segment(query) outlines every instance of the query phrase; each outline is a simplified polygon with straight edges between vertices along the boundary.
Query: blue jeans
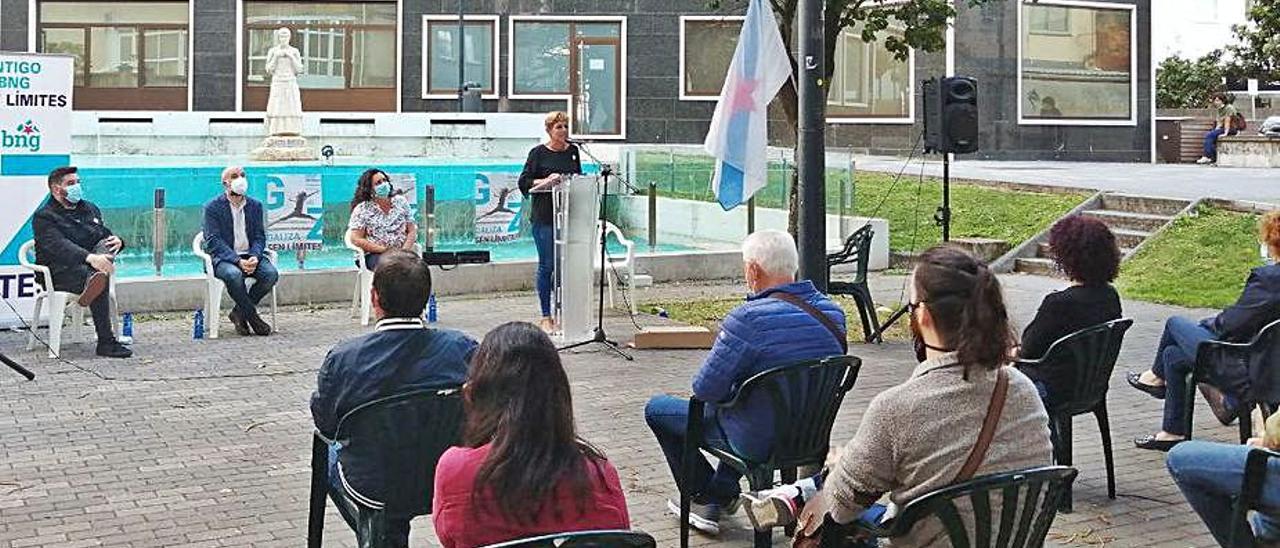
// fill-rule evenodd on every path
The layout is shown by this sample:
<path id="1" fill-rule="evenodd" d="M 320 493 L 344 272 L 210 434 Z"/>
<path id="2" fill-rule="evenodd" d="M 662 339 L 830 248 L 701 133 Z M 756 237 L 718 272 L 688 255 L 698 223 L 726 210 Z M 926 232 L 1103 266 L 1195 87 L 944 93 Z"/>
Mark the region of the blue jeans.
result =
<path id="1" fill-rule="evenodd" d="M 1234 130 L 1228 132 L 1220 127 L 1215 127 L 1206 134 L 1204 140 L 1204 156 L 1216 162 L 1217 158 L 1216 142 L 1219 137 L 1223 135 L 1234 135 L 1238 132 Z"/>
<path id="2" fill-rule="evenodd" d="M 343 445 L 337 442 L 331 442 L 328 446 L 328 493 L 339 513 L 350 527 L 359 534 L 357 517 L 354 513 L 348 498 L 345 494 L 339 474 L 338 459 Z M 394 518 L 388 514 L 386 521 L 386 538 L 391 548 L 403 548 L 408 546 L 411 518 Z"/>
<path id="3" fill-rule="evenodd" d="M 1179 444 L 1170 450 L 1167 459 L 1167 468 L 1185 497 L 1221 546 L 1231 548 L 1228 544 L 1231 529 L 1237 524 L 1232 522 L 1234 498 L 1239 496 L 1249 447 L 1194 440 Z M 1254 547 L 1254 538 L 1264 542 L 1280 541 L 1280 461 L 1270 460 L 1260 493 L 1259 505 L 1263 510 L 1254 514 L 1252 532 L 1236 546 L 1241 547 Z"/>
<path id="4" fill-rule="evenodd" d="M 554 228 L 552 224 L 532 223 L 532 234 L 538 257 L 538 262 L 535 281 L 542 317 L 551 317 L 551 293 L 553 289 L 554 259 Z"/>
<path id="5" fill-rule="evenodd" d="M 1198 345 L 1202 342 L 1215 339 L 1215 335 L 1203 326 L 1188 318 L 1175 316 L 1167 320 L 1151 370 L 1156 376 L 1166 381 L 1166 396 L 1164 401 L 1162 430 L 1170 434 L 1187 435 L 1185 431 L 1184 415 L 1187 403 L 1185 399 L 1185 375 L 1193 369 Z"/>
<path id="6" fill-rule="evenodd" d="M 215 276 L 223 282 L 230 296 L 235 303 L 235 309 L 240 315 L 247 316 L 256 314 L 256 305 L 263 297 L 269 293 L 278 280 L 278 271 L 267 258 L 262 257 L 254 273 L 246 276 L 237 264 L 232 262 L 221 262 L 215 266 Z M 251 278 L 255 281 L 251 288 L 247 287 L 246 278 Z"/>
<path id="7" fill-rule="evenodd" d="M 681 484 L 682 462 L 688 418 L 688 400 L 666 395 L 658 395 L 650 399 L 645 408 L 645 419 L 658 441 L 677 485 Z M 695 452 L 693 477 L 688 478 L 688 488 L 700 502 L 725 505 L 739 495 L 742 474 L 722 462 L 714 470 L 702 452 Z M 718 449 L 733 451 L 716 418 L 715 406 L 707 404 L 703 418 L 704 432 L 704 443 Z"/>
<path id="8" fill-rule="evenodd" d="M 379 262 L 381 255 L 380 253 L 364 253 L 364 261 L 366 270 L 371 271 L 371 272 L 375 270 Z"/>

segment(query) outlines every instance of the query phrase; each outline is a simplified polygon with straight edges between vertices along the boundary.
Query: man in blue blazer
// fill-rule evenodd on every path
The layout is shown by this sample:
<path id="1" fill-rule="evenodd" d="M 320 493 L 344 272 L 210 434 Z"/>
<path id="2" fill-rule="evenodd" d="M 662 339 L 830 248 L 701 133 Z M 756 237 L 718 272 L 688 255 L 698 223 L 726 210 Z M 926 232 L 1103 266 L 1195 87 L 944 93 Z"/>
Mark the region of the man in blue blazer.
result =
<path id="1" fill-rule="evenodd" d="M 221 173 L 224 192 L 205 205 L 203 222 L 204 246 L 211 256 L 215 276 L 224 283 L 235 305 L 229 316 L 238 334 L 245 336 L 252 332 L 258 335 L 270 335 L 272 328 L 257 313 L 256 306 L 271 290 L 278 280 L 278 272 L 265 255 L 266 242 L 263 206 L 259 201 L 247 196 L 247 180 L 242 167 L 228 167 Z M 246 278 L 252 278 L 256 281 L 251 288 L 247 287 Z"/>

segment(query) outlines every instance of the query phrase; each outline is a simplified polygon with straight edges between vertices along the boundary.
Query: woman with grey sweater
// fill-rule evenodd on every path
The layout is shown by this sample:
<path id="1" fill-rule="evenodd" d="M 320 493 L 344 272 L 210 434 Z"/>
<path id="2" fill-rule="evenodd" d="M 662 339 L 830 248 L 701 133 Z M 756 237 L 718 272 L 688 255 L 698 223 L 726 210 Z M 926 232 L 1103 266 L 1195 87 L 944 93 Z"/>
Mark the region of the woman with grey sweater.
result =
<path id="1" fill-rule="evenodd" d="M 806 501 L 799 515 L 798 546 L 813 540 L 819 526 L 828 514 L 841 524 L 861 519 L 880 523 L 901 506 L 926 493 L 972 477 L 1052 464 L 1047 415 L 1032 381 L 1006 364 L 1016 340 L 1009 323 L 998 279 L 988 267 L 964 251 L 949 247 L 935 247 L 923 253 L 913 272 L 909 304 L 911 327 L 919 364 L 906 381 L 879 394 L 872 400 L 853 439 L 845 445 L 836 463 L 821 477 L 762 493 L 744 495 L 749 517 L 760 528 L 791 523 L 797 497 Z M 904 537 L 892 539 L 894 546 L 947 546 L 941 525 L 924 521 Z M 998 416 L 991 442 L 984 455 L 974 449 L 989 408 Z M 1005 385 L 1003 402 L 993 396 L 999 383 Z M 891 508 L 876 504 L 887 493 Z"/>

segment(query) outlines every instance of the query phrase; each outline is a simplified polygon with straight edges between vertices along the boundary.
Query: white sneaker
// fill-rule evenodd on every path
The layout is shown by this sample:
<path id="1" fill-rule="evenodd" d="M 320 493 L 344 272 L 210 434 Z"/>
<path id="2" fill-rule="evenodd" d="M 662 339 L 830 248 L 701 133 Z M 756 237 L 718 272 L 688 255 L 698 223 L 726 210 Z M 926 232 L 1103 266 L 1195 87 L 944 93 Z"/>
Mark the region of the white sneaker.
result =
<path id="1" fill-rule="evenodd" d="M 1205 164 L 1210 164 L 1214 163 L 1212 159 L 1211 159 L 1206 156 L 1202 156 L 1195 162 L 1198 164 L 1204 165 Z"/>
<path id="2" fill-rule="evenodd" d="M 715 537 L 719 532 L 719 521 L 722 509 L 718 504 L 701 504 L 692 502 L 689 517 L 689 523 L 694 529 Z M 674 514 L 679 521 L 681 511 L 679 498 L 667 500 L 669 511 Z"/>

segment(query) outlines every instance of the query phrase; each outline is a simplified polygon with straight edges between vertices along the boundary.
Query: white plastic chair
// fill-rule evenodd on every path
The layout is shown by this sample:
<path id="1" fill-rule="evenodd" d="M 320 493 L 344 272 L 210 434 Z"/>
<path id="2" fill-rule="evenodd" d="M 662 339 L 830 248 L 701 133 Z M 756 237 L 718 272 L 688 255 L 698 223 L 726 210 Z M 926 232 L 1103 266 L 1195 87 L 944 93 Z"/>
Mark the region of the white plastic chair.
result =
<path id="1" fill-rule="evenodd" d="M 625 248 L 625 253 L 622 257 L 610 256 L 606 258 L 610 271 L 617 271 L 620 276 L 614 276 L 612 272 L 606 272 L 609 288 L 609 304 L 611 308 L 615 307 L 614 293 L 616 283 L 621 282 L 625 286 L 625 291 L 632 292 L 635 286 L 635 276 L 634 242 L 626 238 L 620 229 L 611 223 L 606 222 L 605 230 L 607 239 L 610 234 Z M 629 298 L 631 313 L 636 314 L 636 305 L 633 292 L 631 297 Z M 598 253 L 593 261 L 595 268 L 600 268 Z M 597 221 L 596 228 L 597 239 L 600 232 L 600 221 Z M 621 275 L 625 275 L 625 279 L 617 280 Z M 595 245 L 599 245 L 598 239 Z"/>
<path id="2" fill-rule="evenodd" d="M 36 332 L 39 324 L 41 311 L 47 304 L 48 328 L 48 357 L 57 359 L 60 355 L 64 319 L 69 307 L 73 318 L 73 338 L 79 340 L 82 336 L 85 308 L 78 305 L 79 293 L 52 290 L 52 277 L 47 266 L 36 264 L 34 258 L 34 240 L 29 240 L 19 248 L 19 264 L 34 273 L 39 273 L 45 285 L 35 284 L 35 300 L 32 320 L 29 325 L 29 334 L 26 350 L 34 349 L 37 341 Z M 116 317 L 117 305 L 115 285 L 116 276 L 110 276 L 108 289 L 109 303 L 109 314 L 113 333 L 117 333 Z"/>
<path id="3" fill-rule="evenodd" d="M 353 317 L 358 313 L 363 327 L 370 323 L 371 313 L 371 295 L 373 279 L 373 272 L 366 267 L 365 258 L 365 251 L 360 248 L 353 242 L 350 230 L 345 230 L 344 235 L 344 244 L 346 248 L 353 251 L 357 278 L 353 288 L 353 294 L 350 312 Z M 415 250 L 420 257 L 423 252 L 421 244 L 415 242 Z"/>
<path id="4" fill-rule="evenodd" d="M 198 232 L 193 239 L 192 244 L 193 253 L 203 260 L 206 282 L 206 288 L 204 302 L 205 328 L 208 339 L 218 339 L 222 295 L 225 287 L 222 281 L 216 277 L 211 256 L 205 250 L 203 246 L 203 232 Z M 276 331 L 277 299 L 276 287 L 273 287 L 271 293 L 271 323 L 272 331 Z M 277 253 L 267 248 L 265 255 L 279 271 L 280 266 Z M 247 282 L 256 283 L 255 279 L 249 278 Z"/>

